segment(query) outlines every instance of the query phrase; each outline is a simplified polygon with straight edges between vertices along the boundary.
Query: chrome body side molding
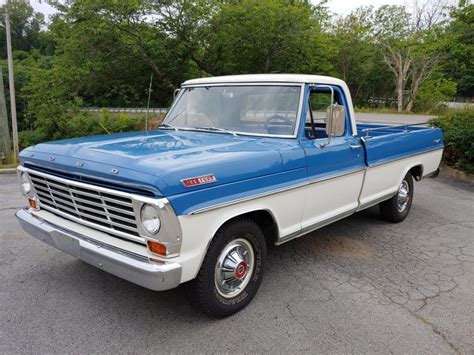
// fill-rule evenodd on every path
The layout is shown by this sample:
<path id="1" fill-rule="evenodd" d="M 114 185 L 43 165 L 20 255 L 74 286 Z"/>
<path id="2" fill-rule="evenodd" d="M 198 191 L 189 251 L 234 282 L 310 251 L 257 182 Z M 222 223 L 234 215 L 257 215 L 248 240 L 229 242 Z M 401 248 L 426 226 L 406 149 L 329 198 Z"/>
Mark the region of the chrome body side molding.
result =
<path id="1" fill-rule="evenodd" d="M 214 210 L 220 208 L 225 207 L 244 202 L 276 194 L 290 190 L 299 188 L 324 181 L 341 177 L 352 174 L 357 173 L 366 169 L 367 168 L 359 168 L 344 172 L 337 174 L 333 174 L 320 177 L 313 179 L 300 183 L 269 191 L 257 194 L 250 196 L 228 201 L 228 202 L 221 203 L 198 209 L 192 211 L 187 215 L 194 215 Z"/>
<path id="2" fill-rule="evenodd" d="M 197 209 L 192 211 L 187 214 L 189 215 L 193 215 L 206 212 L 220 208 L 244 202 L 278 193 L 302 187 L 327 180 L 338 178 L 347 175 L 355 173 L 375 167 L 401 160 L 407 159 L 416 156 L 440 150 L 443 150 L 443 148 L 435 148 L 409 155 L 405 156 L 401 158 L 392 159 L 374 164 L 363 168 L 359 168 L 341 173 L 324 176 L 309 180 L 305 182 L 269 191 L 254 195 L 233 200 Z"/>
<path id="3" fill-rule="evenodd" d="M 339 220 L 347 217 L 353 214 L 357 210 L 353 209 L 353 210 L 348 211 L 319 222 L 310 226 L 308 226 L 294 233 L 279 238 L 275 245 L 280 245 L 293 239 L 297 238 L 301 236 L 309 233 L 315 230 L 323 227 Z"/>
<path id="4" fill-rule="evenodd" d="M 396 191 L 394 192 L 383 196 L 364 204 L 360 204 L 356 211 L 360 211 L 371 207 L 389 199 L 393 197 L 397 192 Z"/>

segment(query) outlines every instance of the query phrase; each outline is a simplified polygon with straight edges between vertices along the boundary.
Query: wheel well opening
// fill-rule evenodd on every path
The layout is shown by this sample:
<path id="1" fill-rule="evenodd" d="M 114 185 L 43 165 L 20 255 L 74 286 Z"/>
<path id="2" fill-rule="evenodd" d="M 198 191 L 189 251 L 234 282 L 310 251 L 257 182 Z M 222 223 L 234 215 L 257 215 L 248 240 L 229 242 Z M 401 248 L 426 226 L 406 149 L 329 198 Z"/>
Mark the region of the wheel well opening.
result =
<path id="1" fill-rule="evenodd" d="M 252 219 L 261 229 L 265 237 L 268 246 L 273 245 L 277 241 L 278 237 L 278 227 L 276 222 L 274 218 L 271 213 L 265 210 L 258 210 L 239 215 L 234 217 L 225 223 L 227 223 L 236 219 L 246 217 Z"/>
<path id="2" fill-rule="evenodd" d="M 410 174 L 414 177 L 416 181 L 420 181 L 422 177 L 423 171 L 423 167 L 422 165 L 418 165 L 418 166 L 413 167 L 409 170 Z"/>

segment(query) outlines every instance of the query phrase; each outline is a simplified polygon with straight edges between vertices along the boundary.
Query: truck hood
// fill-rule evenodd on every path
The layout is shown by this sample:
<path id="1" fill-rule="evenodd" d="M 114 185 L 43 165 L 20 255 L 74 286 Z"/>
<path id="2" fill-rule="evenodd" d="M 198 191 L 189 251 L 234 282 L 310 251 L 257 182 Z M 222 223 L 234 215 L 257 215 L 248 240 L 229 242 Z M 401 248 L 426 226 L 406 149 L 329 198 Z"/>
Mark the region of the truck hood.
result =
<path id="1" fill-rule="evenodd" d="M 71 139 L 44 143 L 25 149 L 20 155 L 21 162 L 25 165 L 34 165 L 92 178 L 98 178 L 116 185 L 122 183 L 134 185 L 153 190 L 156 195 L 167 196 L 217 185 L 229 183 L 277 173 L 287 169 L 296 168 L 293 159 L 282 159 L 281 150 L 294 150 L 296 142 L 292 140 L 243 136 L 234 136 L 227 134 L 189 131 L 155 130 L 157 131 L 127 133 Z M 185 188 L 180 180 L 213 174 L 217 180 L 213 183 Z"/>

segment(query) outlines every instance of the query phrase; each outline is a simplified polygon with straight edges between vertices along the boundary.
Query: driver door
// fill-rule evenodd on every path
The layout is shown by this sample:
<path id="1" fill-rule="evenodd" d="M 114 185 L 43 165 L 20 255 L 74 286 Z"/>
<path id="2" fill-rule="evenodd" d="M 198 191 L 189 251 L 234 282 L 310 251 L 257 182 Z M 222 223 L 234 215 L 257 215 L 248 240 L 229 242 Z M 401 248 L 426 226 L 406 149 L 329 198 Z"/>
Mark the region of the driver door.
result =
<path id="1" fill-rule="evenodd" d="M 310 183 L 307 190 L 302 222 L 302 230 L 311 230 L 351 214 L 358 208 L 358 198 L 363 180 L 365 165 L 362 147 L 359 138 L 352 135 L 349 114 L 346 109 L 345 101 L 342 90 L 333 86 L 335 103 L 343 106 L 345 110 L 345 126 L 343 135 L 329 139 L 326 133 L 326 109 L 331 103 L 331 93 L 328 87 L 311 90 L 306 106 L 306 112 L 305 133 L 301 143 L 306 154 L 308 179 Z M 314 115 L 311 120 L 311 111 Z"/>

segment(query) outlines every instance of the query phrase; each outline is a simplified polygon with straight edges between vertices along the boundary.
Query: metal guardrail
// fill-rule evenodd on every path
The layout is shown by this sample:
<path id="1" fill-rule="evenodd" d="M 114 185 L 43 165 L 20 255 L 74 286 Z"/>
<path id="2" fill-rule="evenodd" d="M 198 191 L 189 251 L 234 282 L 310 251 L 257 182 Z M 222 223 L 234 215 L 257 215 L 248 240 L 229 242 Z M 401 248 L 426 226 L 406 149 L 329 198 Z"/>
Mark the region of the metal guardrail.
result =
<path id="1" fill-rule="evenodd" d="M 474 103 L 470 102 L 442 102 L 442 104 L 447 106 L 448 108 L 457 109 L 463 109 L 474 108 Z"/>
<path id="2" fill-rule="evenodd" d="M 106 108 L 96 107 L 85 107 L 80 109 L 81 111 L 92 112 L 100 112 L 104 109 L 110 112 L 119 113 L 146 113 L 148 109 L 144 108 L 129 108 L 125 107 L 121 108 L 112 108 L 104 107 Z M 474 103 L 470 102 L 441 102 L 449 108 L 459 109 L 468 108 L 474 108 Z M 150 113 L 166 113 L 168 110 L 168 108 L 149 108 L 148 111 Z M 376 100 L 382 100 L 381 98 Z"/>
<path id="3" fill-rule="evenodd" d="M 88 107 L 81 108 L 81 111 L 90 112 L 101 112 L 102 110 L 106 110 L 110 112 L 121 113 L 146 113 L 147 111 L 150 113 L 165 113 L 169 110 L 166 108 L 149 108 L 148 110 L 145 108 L 109 108 L 89 107 Z"/>

